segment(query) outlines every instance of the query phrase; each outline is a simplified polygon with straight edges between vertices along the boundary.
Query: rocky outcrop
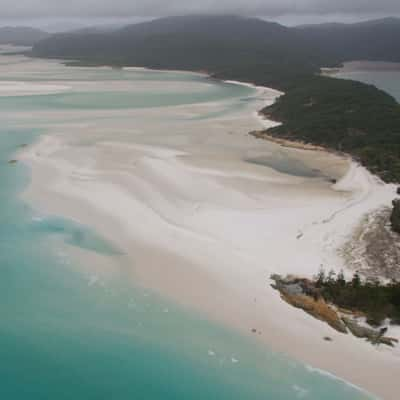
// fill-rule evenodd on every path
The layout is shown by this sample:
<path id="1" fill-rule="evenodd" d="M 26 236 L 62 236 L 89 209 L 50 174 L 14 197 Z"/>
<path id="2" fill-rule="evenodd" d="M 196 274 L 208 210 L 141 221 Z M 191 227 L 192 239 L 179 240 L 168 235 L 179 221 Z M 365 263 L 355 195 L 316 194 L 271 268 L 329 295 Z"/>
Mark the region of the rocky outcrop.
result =
<path id="1" fill-rule="evenodd" d="M 282 299 L 289 304 L 306 312 L 316 318 L 327 323 L 338 332 L 345 333 L 351 332 L 355 337 L 364 338 L 373 344 L 384 344 L 393 347 L 399 340 L 385 336 L 387 328 L 375 329 L 365 326 L 359 324 L 355 318 L 360 315 L 357 312 L 340 310 L 325 301 L 315 283 L 307 279 L 290 275 L 286 277 L 282 277 L 279 275 L 272 275 L 271 278 L 275 283 L 271 286 L 279 291 Z"/>
<path id="2" fill-rule="evenodd" d="M 278 275 L 275 275 L 271 277 L 275 282 L 274 288 L 276 288 L 281 294 L 282 299 L 293 306 L 301 309 L 316 318 L 327 323 L 336 330 L 342 333 L 347 333 L 346 327 L 335 309 L 325 302 L 325 301 L 320 295 L 318 289 L 314 287 L 309 280 L 295 277 L 290 277 L 283 278 Z"/>
<path id="3" fill-rule="evenodd" d="M 282 293 L 282 298 L 287 302 L 297 308 L 299 308 L 316 318 L 327 323 L 333 328 L 338 331 L 342 333 L 347 333 L 346 327 L 335 310 L 331 307 L 321 298 L 316 300 L 312 297 L 305 295 L 289 295 Z"/>
<path id="4" fill-rule="evenodd" d="M 346 317 L 342 317 L 342 319 L 345 324 L 353 335 L 359 338 L 365 338 L 374 339 L 379 336 L 378 335 L 378 331 L 374 330 L 374 329 L 359 325 L 356 321 L 351 319 L 351 318 Z"/>
<path id="5" fill-rule="evenodd" d="M 398 343 L 398 339 L 383 336 L 386 332 L 386 328 L 380 329 L 374 329 L 361 325 L 356 321 L 350 318 L 346 317 L 341 317 L 346 326 L 353 335 L 359 338 L 365 338 L 369 341 L 374 344 L 385 344 L 393 347 L 395 343 Z"/>

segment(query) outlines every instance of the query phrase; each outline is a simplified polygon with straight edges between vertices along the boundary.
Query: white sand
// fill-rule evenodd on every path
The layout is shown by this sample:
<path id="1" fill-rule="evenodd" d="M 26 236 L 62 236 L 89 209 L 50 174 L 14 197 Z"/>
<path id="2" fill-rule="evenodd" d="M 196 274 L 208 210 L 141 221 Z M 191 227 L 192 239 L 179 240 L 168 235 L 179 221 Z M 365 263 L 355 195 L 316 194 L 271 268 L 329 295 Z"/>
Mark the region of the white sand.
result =
<path id="1" fill-rule="evenodd" d="M 26 82 L 16 81 L 0 81 L 0 96 L 18 96 L 35 95 L 52 94 L 67 91 L 70 87 L 64 85 L 48 84 Z"/>
<path id="2" fill-rule="evenodd" d="M 337 333 L 327 325 L 284 303 L 270 286 L 270 273 L 293 273 L 310 276 L 316 273 L 321 265 L 339 270 L 344 265 L 337 252 L 364 214 L 382 205 L 389 205 L 394 195 L 394 187 L 381 183 L 360 166 L 328 153 L 283 148 L 276 144 L 254 139 L 246 133 L 261 126 L 249 109 L 227 114 L 206 122 L 194 121 L 189 118 L 228 107 L 229 103 L 217 103 L 112 113 L 114 118 L 98 120 L 95 111 L 91 123 L 77 122 L 49 123 L 49 128 L 54 134 L 42 137 L 38 143 L 25 151 L 22 157 L 32 168 L 32 183 L 25 196 L 45 212 L 65 215 L 95 228 L 124 251 L 124 265 L 131 270 L 132 279 L 208 316 L 228 324 L 247 334 L 254 328 L 262 334 L 253 335 L 275 350 L 284 352 L 313 366 L 330 372 L 389 400 L 397 400 L 400 392 L 400 382 L 394 378 L 400 370 L 400 354 L 384 348 L 376 348 L 354 337 Z M 243 160 L 262 156 L 287 157 L 301 161 L 331 176 L 339 176 L 347 170 L 345 176 L 332 188 L 327 181 L 287 175 L 267 167 L 248 163 Z M 260 90 L 259 108 L 276 97 L 276 91 Z M 332 336 L 333 342 L 323 341 L 324 336 Z"/>

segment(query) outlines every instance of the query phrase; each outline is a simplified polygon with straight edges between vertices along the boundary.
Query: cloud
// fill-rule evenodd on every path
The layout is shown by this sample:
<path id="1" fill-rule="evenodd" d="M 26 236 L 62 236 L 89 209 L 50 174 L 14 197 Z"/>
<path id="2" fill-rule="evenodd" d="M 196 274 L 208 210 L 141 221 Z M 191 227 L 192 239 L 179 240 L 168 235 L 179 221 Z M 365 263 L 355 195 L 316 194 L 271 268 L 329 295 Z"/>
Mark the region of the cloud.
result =
<path id="1" fill-rule="evenodd" d="M 394 0 L 259 0 L 0 0 L 1 18 L 75 17 L 116 17 L 139 16 L 137 17 L 176 15 L 195 13 L 224 13 L 274 17 L 288 14 L 296 15 L 361 14 L 368 15 L 378 14 L 395 15 L 400 14 L 400 0 Z"/>

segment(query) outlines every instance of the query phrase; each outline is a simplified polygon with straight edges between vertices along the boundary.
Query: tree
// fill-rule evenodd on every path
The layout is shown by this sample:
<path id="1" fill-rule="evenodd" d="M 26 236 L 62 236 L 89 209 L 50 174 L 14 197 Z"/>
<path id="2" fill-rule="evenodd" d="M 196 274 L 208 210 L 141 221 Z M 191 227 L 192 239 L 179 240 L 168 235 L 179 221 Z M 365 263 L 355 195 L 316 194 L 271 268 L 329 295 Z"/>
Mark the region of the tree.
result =
<path id="1" fill-rule="evenodd" d="M 337 276 L 337 280 L 336 281 L 337 285 L 341 286 L 339 287 L 344 287 L 346 284 L 346 282 L 343 271 L 342 269 Z"/>
<path id="2" fill-rule="evenodd" d="M 393 201 L 393 208 L 390 219 L 392 228 L 394 232 L 400 233 L 400 200 L 398 199 L 397 199 Z"/>
<path id="3" fill-rule="evenodd" d="M 326 278 L 325 272 L 322 266 L 321 267 L 317 275 L 316 280 L 316 285 L 317 287 L 321 287 L 324 286 Z"/>
<path id="4" fill-rule="evenodd" d="M 327 282 L 329 286 L 330 284 L 331 286 L 335 284 L 335 278 L 336 274 L 334 270 L 332 269 L 331 269 L 328 274 Z"/>
<path id="5" fill-rule="evenodd" d="M 351 283 L 354 289 L 355 288 L 359 288 L 361 284 L 361 279 L 358 271 L 356 271 L 353 276 Z"/>

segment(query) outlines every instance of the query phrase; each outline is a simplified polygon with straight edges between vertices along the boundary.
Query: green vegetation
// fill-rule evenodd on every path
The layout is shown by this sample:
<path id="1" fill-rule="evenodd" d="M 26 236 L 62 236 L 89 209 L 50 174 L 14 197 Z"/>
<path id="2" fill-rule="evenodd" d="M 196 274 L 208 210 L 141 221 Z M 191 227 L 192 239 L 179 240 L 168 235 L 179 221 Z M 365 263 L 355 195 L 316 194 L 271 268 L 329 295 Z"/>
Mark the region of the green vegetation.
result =
<path id="1" fill-rule="evenodd" d="M 379 326 L 385 318 L 390 318 L 393 324 L 400 324 L 400 283 L 394 281 L 389 284 L 382 284 L 377 280 L 368 280 L 363 282 L 358 272 L 355 273 L 351 281 L 346 281 L 342 272 L 337 275 L 332 271 L 327 274 L 321 269 L 318 275 L 315 279 L 315 286 L 319 289 L 322 296 L 326 301 L 336 305 L 336 306 L 356 312 L 361 311 L 366 315 L 368 323 L 375 326 Z"/>
<path id="2" fill-rule="evenodd" d="M 271 106 L 263 110 L 264 114 L 284 124 L 268 130 L 268 133 L 278 137 L 322 145 L 340 151 L 350 153 L 364 165 L 387 182 L 394 181 L 400 181 L 400 106 L 394 98 L 373 86 L 347 80 L 341 80 L 320 76 L 316 76 L 298 82 Z"/>

